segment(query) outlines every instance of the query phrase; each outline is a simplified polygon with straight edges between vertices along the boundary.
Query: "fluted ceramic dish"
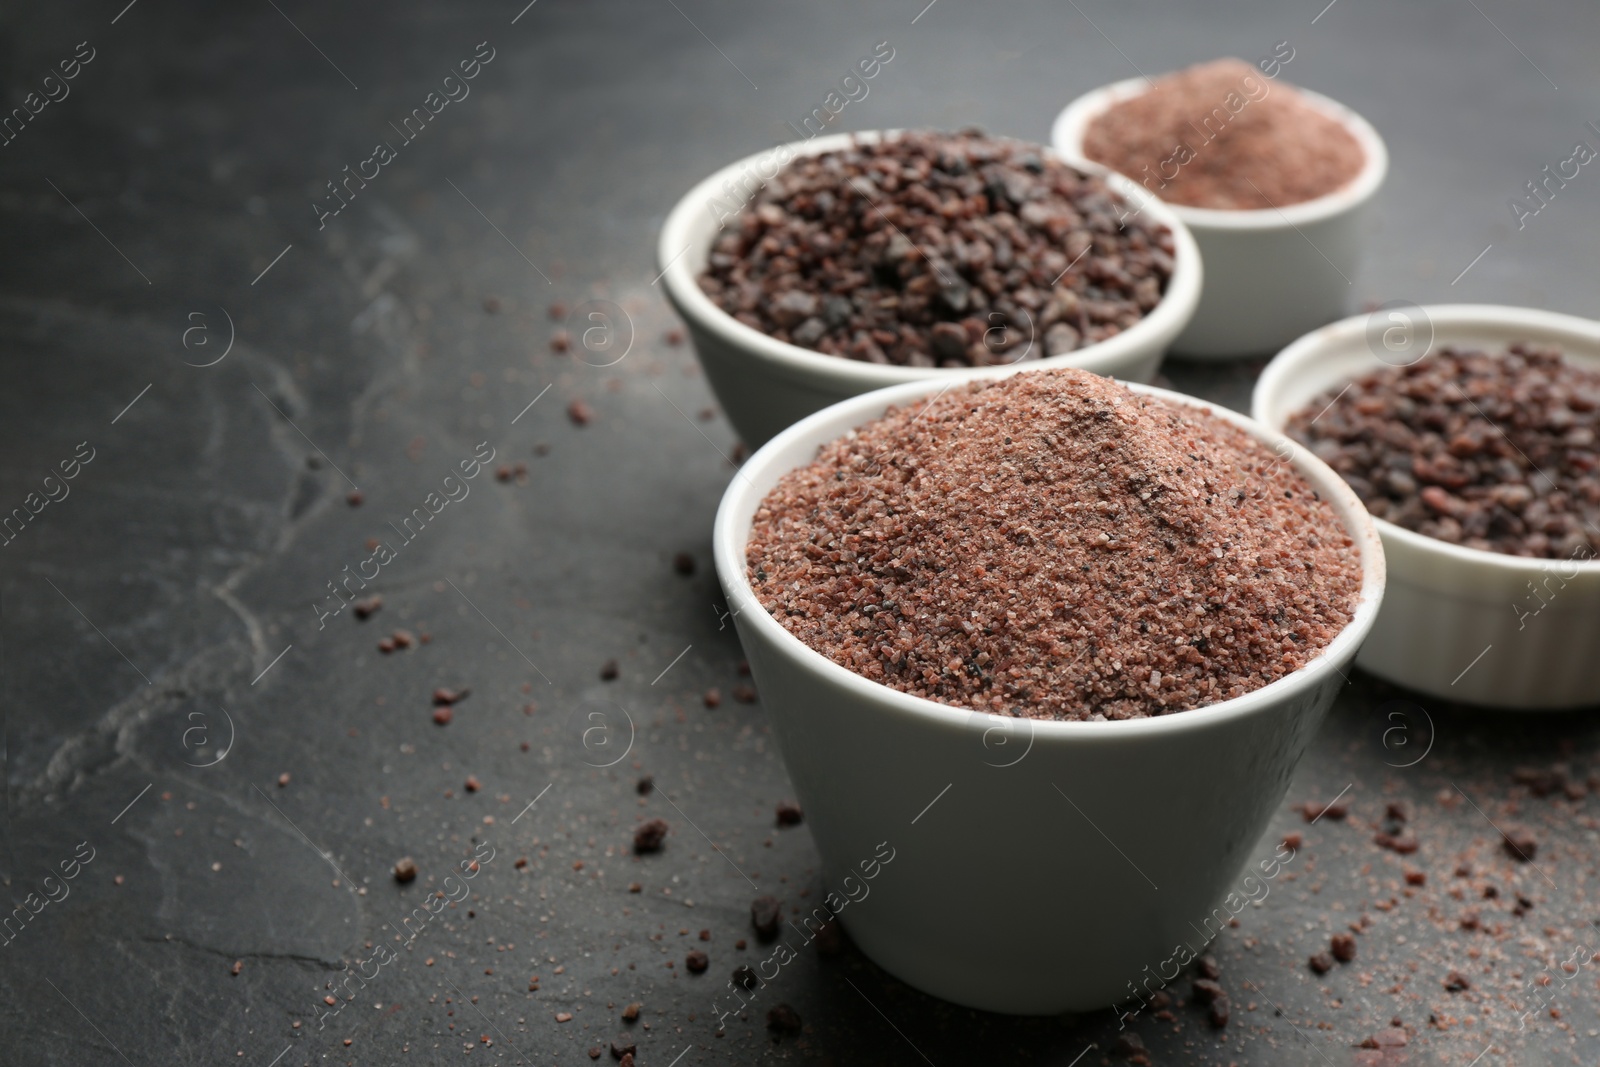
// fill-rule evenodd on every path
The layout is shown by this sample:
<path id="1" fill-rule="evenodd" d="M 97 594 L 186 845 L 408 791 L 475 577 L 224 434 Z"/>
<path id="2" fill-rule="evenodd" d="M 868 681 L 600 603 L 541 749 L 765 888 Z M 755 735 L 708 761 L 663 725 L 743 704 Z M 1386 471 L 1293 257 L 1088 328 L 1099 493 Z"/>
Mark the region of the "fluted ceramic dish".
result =
<path id="1" fill-rule="evenodd" d="M 1356 663 L 1376 675 L 1436 697 L 1475 704 L 1518 709 L 1558 709 L 1600 704 L 1600 561 L 1531 559 L 1454 545 L 1375 519 L 1388 559 L 1388 591 L 1373 631 Z M 1521 340 L 1559 346 L 1571 361 L 1600 371 L 1600 322 L 1533 309 L 1487 305 L 1426 306 L 1404 313 L 1412 321 L 1391 323 L 1387 312 L 1352 317 L 1316 330 L 1278 353 L 1258 380 L 1251 411 L 1259 422 L 1280 432 L 1292 414 L 1345 383 L 1396 362 L 1395 354 L 1375 355 L 1387 330 L 1426 331 L 1433 352 L 1443 345 L 1471 345 L 1493 352 Z M 1429 358 L 1420 351 L 1399 356 L 1401 362 Z"/>

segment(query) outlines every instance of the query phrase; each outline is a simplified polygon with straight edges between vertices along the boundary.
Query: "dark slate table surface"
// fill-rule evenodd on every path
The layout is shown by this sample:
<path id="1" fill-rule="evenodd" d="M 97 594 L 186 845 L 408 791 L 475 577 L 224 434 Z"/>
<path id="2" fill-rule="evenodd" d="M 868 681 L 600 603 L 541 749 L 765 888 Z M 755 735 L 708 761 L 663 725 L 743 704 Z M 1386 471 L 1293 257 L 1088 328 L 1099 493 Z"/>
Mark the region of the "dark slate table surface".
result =
<path id="1" fill-rule="evenodd" d="M 0 152 L 1 507 L 21 506 L 63 459 L 94 457 L 1 552 L 7 791 L 0 860 L 13 900 L 39 908 L 0 950 L 0 1060 L 7 1064 L 586 1063 L 637 1000 L 639 1063 L 1103 1063 L 1116 1055 L 1113 1012 L 1037 1020 L 971 1013 L 909 990 L 858 955 L 805 953 L 719 1038 L 711 1002 L 742 954 L 752 880 L 792 902 L 821 889 L 807 829 L 774 829 L 773 806 L 791 791 L 759 704 L 702 705 L 704 690 L 737 686 L 740 654 L 710 570 L 708 534 L 735 443 L 686 347 L 673 347 L 652 249 L 662 216 L 687 186 L 724 162 L 779 141 L 877 41 L 896 53 L 840 127 L 969 126 L 1042 141 L 1057 109 L 1089 87 L 1229 53 L 1253 59 L 1286 40 L 1296 53 L 1285 76 L 1351 104 L 1382 128 L 1393 158 L 1350 303 L 1493 301 L 1599 315 L 1600 177 L 1585 170 L 1519 230 L 1507 200 L 1580 141 L 1599 145 L 1598 8 L 1574 0 L 1190 5 L 894 3 L 575 3 L 209 4 L 113 0 L 10 8 L 0 19 L 8 107 L 77 53 L 91 60 Z M 1132 1023 L 1155 1063 L 1346 1064 L 1366 1037 L 1400 1019 L 1410 1045 L 1383 1062 L 1515 1064 L 1600 1062 L 1594 969 L 1551 984 L 1548 1009 L 1505 992 L 1595 945 L 1596 798 L 1534 797 L 1513 769 L 1563 764 L 1575 783 L 1600 767 L 1592 714 L 1500 715 L 1407 696 L 1355 674 L 1260 847 L 1298 830 L 1304 862 L 1215 944 L 1234 1018 L 1218 1033 L 1192 1003 Z M 374 954 L 450 868 L 486 847 L 472 899 L 445 910 L 320 1029 L 329 982 Z M 610 301 L 635 339 L 626 359 L 549 351 L 552 302 Z M 381 612 L 318 619 L 332 581 L 369 556 L 370 537 L 401 546 L 375 581 Z M 390 531 L 483 442 L 516 477 L 479 476 L 408 542 Z M 407 144 L 391 128 L 474 53 L 489 57 L 470 90 Z M 1244 409 L 1257 363 L 1210 368 L 1167 363 L 1175 386 Z M 314 201 L 385 139 L 397 156 L 320 230 Z M 1334 929 L 1365 921 L 1358 960 L 1319 979 L 1304 963 Z M 1389 799 L 1408 800 L 1421 849 L 1403 858 L 1371 842 Z M 1504 857 L 1489 821 L 1526 821 L 1542 841 L 1537 871 Z M 640 861 L 627 852 L 632 825 L 659 814 L 677 827 L 665 853 Z M 1343 792 L 1352 814 L 1307 827 L 1289 804 Z M 782 999 L 805 1019 L 803 1034 L 774 1042 L 763 1009 Z M 434 687 L 472 687 L 447 727 L 430 719 Z M 1457 930 L 1456 912 L 1475 903 L 1498 934 Z M 710 974 L 685 974 L 688 947 L 710 952 Z M 422 875 L 404 888 L 389 873 L 408 854 Z M 402 628 L 417 642 L 385 656 L 377 642 Z M 1459 967 L 1474 988 L 1446 993 L 1442 978 Z M 581 398 L 595 417 L 579 428 L 564 409 Z"/>

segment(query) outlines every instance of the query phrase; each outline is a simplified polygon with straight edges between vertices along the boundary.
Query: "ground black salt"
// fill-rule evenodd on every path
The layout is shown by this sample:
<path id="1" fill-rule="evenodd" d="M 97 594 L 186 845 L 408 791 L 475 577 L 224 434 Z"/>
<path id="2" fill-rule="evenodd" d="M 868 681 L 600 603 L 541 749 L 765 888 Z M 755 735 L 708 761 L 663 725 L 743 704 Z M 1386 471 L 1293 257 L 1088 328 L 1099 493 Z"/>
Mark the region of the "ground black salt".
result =
<path id="1" fill-rule="evenodd" d="M 1085 155 L 1129 176 L 1169 203 L 1221 210 L 1266 210 L 1306 202 L 1332 193 L 1353 181 L 1367 163 L 1365 151 L 1343 124 L 1314 107 L 1294 87 L 1273 80 L 1241 60 L 1225 59 L 1195 66 L 1153 80 L 1146 91 L 1112 107 L 1088 125 L 1084 138 Z"/>
<path id="2" fill-rule="evenodd" d="M 1126 719 L 1188 710 L 1241 695 L 1291 673 L 1312 659 L 1350 621 L 1361 584 L 1359 552 L 1331 509 L 1286 459 L 1209 412 L 1135 393 L 1118 383 L 1076 370 L 1051 370 L 962 385 L 901 408 L 822 448 L 815 462 L 786 474 L 759 506 L 746 551 L 749 578 L 762 605 L 803 642 L 854 672 L 897 689 L 944 703 L 1018 716 L 1078 720 Z"/>

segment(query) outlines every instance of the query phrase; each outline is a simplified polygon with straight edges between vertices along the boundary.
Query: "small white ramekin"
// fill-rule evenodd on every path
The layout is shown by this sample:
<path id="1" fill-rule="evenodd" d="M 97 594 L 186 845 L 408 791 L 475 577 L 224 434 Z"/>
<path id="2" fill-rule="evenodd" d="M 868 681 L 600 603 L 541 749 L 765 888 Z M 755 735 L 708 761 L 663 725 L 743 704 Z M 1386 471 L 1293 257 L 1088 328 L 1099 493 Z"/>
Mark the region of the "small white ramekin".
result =
<path id="1" fill-rule="evenodd" d="M 1537 560 L 1457 546 L 1375 519 L 1389 563 L 1388 591 L 1378 620 L 1357 661 L 1359 666 L 1387 680 L 1451 701 L 1515 709 L 1573 708 L 1600 703 L 1600 561 Z M 1343 384 L 1397 362 L 1412 362 L 1443 345 L 1470 345 L 1494 352 L 1520 340 L 1559 346 L 1573 362 L 1600 369 L 1600 322 L 1533 309 L 1484 305 L 1439 305 L 1414 308 L 1392 323 L 1384 310 L 1330 324 L 1298 340 L 1276 356 L 1256 382 L 1251 413 L 1260 422 L 1280 432 L 1291 415 Z M 1390 328 L 1416 335 L 1417 354 L 1380 361 L 1374 351 Z"/>
<path id="2" fill-rule="evenodd" d="M 1389 164 L 1385 144 L 1371 124 L 1348 108 L 1320 94 L 1297 88 L 1307 103 L 1344 125 L 1364 149 L 1365 166 L 1349 184 L 1323 197 L 1275 209 L 1223 210 L 1172 204 L 1166 205 L 1192 232 L 1205 264 L 1205 280 L 1198 310 L 1172 346 L 1175 355 L 1202 360 L 1228 360 L 1272 352 L 1311 329 L 1341 317 L 1346 311 L 1364 243 L 1363 210 L 1383 182 Z M 1139 77 L 1099 88 L 1076 99 L 1059 114 L 1052 127 L 1052 144 L 1061 157 L 1079 167 L 1089 162 L 1082 148 L 1089 122 L 1114 105 L 1146 92 L 1149 82 Z"/>
<path id="3" fill-rule="evenodd" d="M 658 241 L 658 257 L 668 298 L 686 324 L 702 366 L 725 413 L 744 441 L 754 449 L 799 419 L 841 399 L 890 385 L 929 380 L 947 381 L 980 376 L 991 368 L 924 368 L 874 364 L 828 355 L 779 341 L 725 313 L 700 288 L 695 278 L 706 268 L 710 246 L 721 228 L 720 213 L 739 207 L 727 190 L 773 175 L 777 162 L 846 148 L 854 138 L 867 143 L 899 132 L 894 130 L 830 135 L 780 146 L 742 159 L 716 172 L 690 190 L 668 214 Z M 1072 366 L 1117 379 L 1148 382 L 1155 374 L 1166 349 L 1193 315 L 1201 290 L 1201 259 L 1195 243 L 1176 213 L 1121 176 L 1093 163 L 1078 168 L 1100 175 L 1150 221 L 1173 231 L 1174 269 L 1161 302 L 1131 328 L 1111 338 L 1067 354 L 1027 361 L 1027 367 Z"/>
<path id="4" fill-rule="evenodd" d="M 761 607 L 747 579 L 745 550 L 754 512 L 782 475 L 815 459 L 820 446 L 884 414 L 944 388 L 937 381 L 908 384 L 839 402 L 780 433 L 746 462 L 723 496 L 713 531 L 715 566 L 788 770 L 823 861 L 825 896 L 845 902 L 839 917 L 858 946 L 880 966 L 923 991 L 969 1007 L 1017 1015 L 1105 1009 L 1178 974 L 1180 945 L 1195 955 L 1230 917 L 1220 902 L 1268 893 L 1278 867 L 1246 866 L 1377 612 L 1385 584 L 1382 545 L 1361 503 L 1333 471 L 1301 450 L 1289 459 L 1333 507 L 1359 548 L 1364 580 L 1354 618 L 1317 658 L 1292 674 L 1237 699 L 1162 717 L 1110 722 L 1037 721 L 1005 717 L 924 700 L 859 676 L 804 644 Z M 1206 409 L 1273 446 L 1283 439 L 1244 417 L 1166 390 L 1131 384 L 1140 393 Z"/>

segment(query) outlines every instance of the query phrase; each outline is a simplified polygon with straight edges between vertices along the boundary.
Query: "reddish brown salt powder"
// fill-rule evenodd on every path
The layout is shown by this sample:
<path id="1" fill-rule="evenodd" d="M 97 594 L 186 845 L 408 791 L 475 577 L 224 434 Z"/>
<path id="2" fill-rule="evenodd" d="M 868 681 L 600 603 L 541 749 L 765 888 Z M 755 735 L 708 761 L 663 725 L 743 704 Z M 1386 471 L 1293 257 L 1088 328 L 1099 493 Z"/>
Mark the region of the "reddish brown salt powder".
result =
<path id="1" fill-rule="evenodd" d="M 1082 720 L 1121 719 L 1182 711 L 1241 695 L 1304 666 L 1349 622 L 1361 584 L 1359 554 L 1334 513 L 1291 464 L 1237 428 L 1208 413 L 1135 393 L 1110 380 L 1067 368 L 968 384 L 897 410 L 822 448 L 816 461 L 782 477 L 755 514 L 746 553 L 749 578 L 763 607 L 806 644 L 869 680 L 943 703 L 1020 716 Z"/>
<path id="2" fill-rule="evenodd" d="M 1274 82 L 1248 63 L 1225 58 L 1154 79 L 1147 91 L 1113 106 L 1089 123 L 1083 142 L 1084 155 L 1135 179 L 1164 201 L 1197 207 L 1242 210 L 1279 208 L 1324 196 L 1351 182 L 1365 165 L 1365 151 L 1344 125 L 1311 106 L 1292 86 Z"/>

